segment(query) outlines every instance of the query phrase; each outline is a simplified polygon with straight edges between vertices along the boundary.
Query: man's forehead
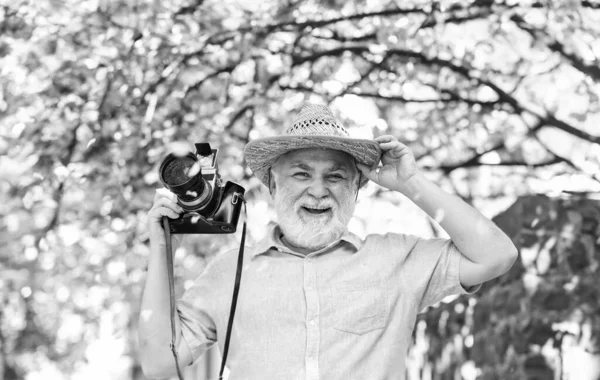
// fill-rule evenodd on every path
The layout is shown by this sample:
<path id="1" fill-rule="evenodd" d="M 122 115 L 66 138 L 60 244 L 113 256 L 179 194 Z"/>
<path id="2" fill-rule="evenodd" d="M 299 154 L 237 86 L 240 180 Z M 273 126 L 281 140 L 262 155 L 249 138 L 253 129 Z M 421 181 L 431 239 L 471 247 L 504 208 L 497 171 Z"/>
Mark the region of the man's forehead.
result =
<path id="1" fill-rule="evenodd" d="M 326 165 L 332 168 L 346 169 L 353 168 L 355 164 L 354 158 L 345 152 L 327 149 L 303 149 L 289 152 L 281 156 L 278 163 L 288 166 L 305 166 Z"/>

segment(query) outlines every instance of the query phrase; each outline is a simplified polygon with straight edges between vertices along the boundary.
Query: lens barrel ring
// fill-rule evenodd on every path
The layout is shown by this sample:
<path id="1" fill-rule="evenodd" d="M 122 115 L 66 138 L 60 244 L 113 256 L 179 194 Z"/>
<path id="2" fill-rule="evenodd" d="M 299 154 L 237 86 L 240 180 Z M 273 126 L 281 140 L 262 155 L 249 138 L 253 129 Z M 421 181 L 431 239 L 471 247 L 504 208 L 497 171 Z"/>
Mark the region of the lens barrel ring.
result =
<path id="1" fill-rule="evenodd" d="M 189 173 L 195 165 L 199 164 L 199 158 L 189 151 L 186 155 L 182 156 L 171 153 L 164 158 L 159 167 L 159 178 L 163 185 L 176 195 L 178 199 L 178 203 L 187 211 L 197 211 L 201 209 L 209 203 L 211 199 L 213 190 L 208 182 L 203 178 L 201 167 L 196 174 L 190 176 Z"/>
<path id="2" fill-rule="evenodd" d="M 179 197 L 177 202 L 184 210 L 189 211 L 200 211 L 209 203 L 212 198 L 213 194 L 212 188 L 209 183 L 208 183 L 201 177 L 202 182 L 204 182 L 204 186 L 202 186 L 202 190 L 201 194 L 194 199 L 190 201 L 186 201 Z"/>

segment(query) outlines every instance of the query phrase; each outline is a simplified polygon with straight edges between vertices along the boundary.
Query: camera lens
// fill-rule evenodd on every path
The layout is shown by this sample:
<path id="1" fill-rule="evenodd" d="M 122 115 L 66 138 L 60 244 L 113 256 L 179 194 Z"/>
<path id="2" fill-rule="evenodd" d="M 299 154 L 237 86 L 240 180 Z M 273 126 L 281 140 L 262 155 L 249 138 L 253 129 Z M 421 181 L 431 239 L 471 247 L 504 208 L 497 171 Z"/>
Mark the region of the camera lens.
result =
<path id="1" fill-rule="evenodd" d="M 197 157 L 190 152 L 185 156 L 177 156 L 171 153 L 164 159 L 159 168 L 159 177 L 164 186 L 177 195 L 180 205 L 185 209 L 189 211 L 196 211 L 200 209 L 210 200 L 212 191 L 210 186 L 202 176 Z"/>
<path id="2" fill-rule="evenodd" d="M 172 186 L 177 186 L 183 184 L 189 180 L 190 178 L 188 174 L 194 165 L 195 161 L 188 156 L 174 159 L 167 163 L 164 168 L 164 174 L 163 178 L 166 183 Z"/>

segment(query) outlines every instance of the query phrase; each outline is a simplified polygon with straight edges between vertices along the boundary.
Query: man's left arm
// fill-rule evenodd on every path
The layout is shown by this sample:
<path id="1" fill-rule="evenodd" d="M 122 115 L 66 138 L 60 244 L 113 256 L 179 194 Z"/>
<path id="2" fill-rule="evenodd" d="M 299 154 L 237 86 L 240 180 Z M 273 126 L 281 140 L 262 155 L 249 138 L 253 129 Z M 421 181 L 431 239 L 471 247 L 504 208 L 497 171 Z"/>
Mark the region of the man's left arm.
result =
<path id="1" fill-rule="evenodd" d="M 418 169 L 413 155 L 409 148 L 392 136 L 380 136 L 374 140 L 379 143 L 383 153 L 381 160 L 382 166 L 371 170 L 364 165 L 358 164 L 359 169 L 368 178 L 378 184 L 391 190 L 400 192 L 409 198 L 429 215 L 437 220 L 464 257 L 460 262 L 460 283 L 466 287 L 476 285 L 499 276 L 508 271 L 518 256 L 517 250 L 510 238 L 491 221 L 458 197 L 447 193 L 426 178 Z"/>

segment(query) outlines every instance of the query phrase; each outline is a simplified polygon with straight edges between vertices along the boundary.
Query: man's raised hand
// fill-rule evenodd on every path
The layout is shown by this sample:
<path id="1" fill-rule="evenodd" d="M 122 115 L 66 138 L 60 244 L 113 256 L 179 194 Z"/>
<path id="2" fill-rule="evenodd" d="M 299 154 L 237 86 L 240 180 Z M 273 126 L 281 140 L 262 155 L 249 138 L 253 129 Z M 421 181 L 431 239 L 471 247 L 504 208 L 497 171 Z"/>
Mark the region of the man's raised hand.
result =
<path id="1" fill-rule="evenodd" d="M 388 135 L 384 135 L 374 139 L 380 146 L 383 152 L 381 159 L 381 165 L 372 169 L 362 164 L 357 164 L 360 171 L 370 180 L 388 189 L 403 192 L 404 184 L 411 178 L 419 172 L 412 151 L 408 147 L 397 140 L 394 136 Z"/>
<path id="2" fill-rule="evenodd" d="M 177 199 L 176 195 L 166 189 L 156 189 L 152 209 L 149 211 L 147 221 L 151 242 L 155 242 L 161 245 L 165 245 L 164 234 L 162 226 L 162 217 L 166 216 L 171 219 L 177 219 L 185 211 L 177 203 Z M 172 235 L 174 242 L 173 246 L 177 247 L 180 243 L 182 239 L 182 235 Z"/>

